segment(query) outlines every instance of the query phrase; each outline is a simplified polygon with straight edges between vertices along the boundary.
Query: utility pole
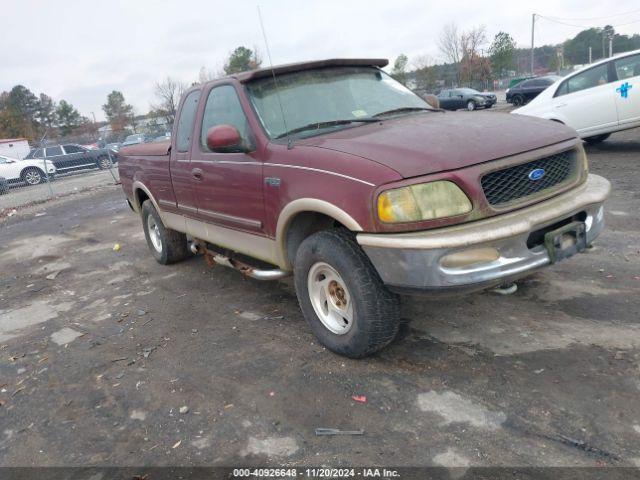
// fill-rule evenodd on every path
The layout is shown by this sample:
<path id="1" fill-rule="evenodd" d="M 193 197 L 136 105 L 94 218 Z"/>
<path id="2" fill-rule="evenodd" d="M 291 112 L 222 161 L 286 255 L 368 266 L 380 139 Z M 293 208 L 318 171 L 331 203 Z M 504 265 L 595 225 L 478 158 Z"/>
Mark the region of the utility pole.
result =
<path id="1" fill-rule="evenodd" d="M 612 41 L 613 41 L 612 37 L 609 37 L 609 55 L 607 56 L 612 57 Z"/>
<path id="2" fill-rule="evenodd" d="M 592 48 L 590 45 L 588 51 L 589 54 L 588 59 L 588 63 L 591 64 L 592 62 Z"/>
<path id="3" fill-rule="evenodd" d="M 531 40 L 531 44 L 530 61 L 530 68 L 531 74 L 533 77 L 534 71 L 534 39 L 535 23 L 535 19 L 536 15 L 534 12 L 532 15 Z"/>

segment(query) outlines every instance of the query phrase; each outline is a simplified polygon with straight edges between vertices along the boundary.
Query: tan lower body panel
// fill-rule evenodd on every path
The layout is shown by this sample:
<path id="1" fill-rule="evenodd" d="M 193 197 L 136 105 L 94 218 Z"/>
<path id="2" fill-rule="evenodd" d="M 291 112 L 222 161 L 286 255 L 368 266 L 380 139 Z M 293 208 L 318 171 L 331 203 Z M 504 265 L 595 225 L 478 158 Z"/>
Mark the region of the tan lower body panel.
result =
<path id="1" fill-rule="evenodd" d="M 164 223 L 168 228 L 185 233 L 195 238 L 250 256 L 278 266 L 277 244 L 275 240 L 268 238 L 215 225 L 161 210 L 160 215 Z"/>

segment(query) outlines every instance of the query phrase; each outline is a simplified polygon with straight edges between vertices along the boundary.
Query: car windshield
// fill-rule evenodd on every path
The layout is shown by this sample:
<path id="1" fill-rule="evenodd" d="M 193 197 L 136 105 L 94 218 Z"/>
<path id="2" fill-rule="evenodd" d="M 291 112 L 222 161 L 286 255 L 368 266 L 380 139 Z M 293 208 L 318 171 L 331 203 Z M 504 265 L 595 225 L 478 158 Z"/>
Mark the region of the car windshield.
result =
<path id="1" fill-rule="evenodd" d="M 254 80 L 245 85 L 252 103 L 268 135 L 272 138 L 282 137 L 287 132 L 299 131 L 296 136 L 309 136 L 352 125 L 363 125 L 362 119 L 384 114 L 404 115 L 432 109 L 426 102 L 381 70 L 371 67 L 331 67 L 284 74 L 277 77 L 277 90 L 272 76 Z M 304 128 L 317 123 L 319 128 L 309 129 Z M 286 129 L 283 120 L 282 111 L 286 119 Z M 282 103 L 282 110 L 279 104 L 279 99 Z"/>

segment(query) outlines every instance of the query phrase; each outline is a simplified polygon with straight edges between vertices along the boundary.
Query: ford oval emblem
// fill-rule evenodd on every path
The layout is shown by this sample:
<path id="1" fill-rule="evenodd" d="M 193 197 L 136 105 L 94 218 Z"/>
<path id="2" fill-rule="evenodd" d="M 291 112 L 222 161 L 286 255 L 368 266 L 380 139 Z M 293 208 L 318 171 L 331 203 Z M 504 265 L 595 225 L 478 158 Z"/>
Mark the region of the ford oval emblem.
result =
<path id="1" fill-rule="evenodd" d="M 538 168 L 529 172 L 528 177 L 530 180 L 535 181 L 539 180 L 543 178 L 545 174 L 545 170 L 542 168 Z"/>

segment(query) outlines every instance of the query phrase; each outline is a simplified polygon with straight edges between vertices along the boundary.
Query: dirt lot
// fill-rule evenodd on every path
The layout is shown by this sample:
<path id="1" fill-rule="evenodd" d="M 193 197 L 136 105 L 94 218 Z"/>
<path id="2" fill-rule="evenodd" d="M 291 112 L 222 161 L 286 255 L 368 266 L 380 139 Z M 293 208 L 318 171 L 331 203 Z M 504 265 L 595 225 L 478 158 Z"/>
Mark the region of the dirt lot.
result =
<path id="1" fill-rule="evenodd" d="M 23 210 L 0 226 L 0 465 L 379 465 L 640 466 L 640 189 L 640 131 L 616 134 L 599 148 L 588 147 L 592 171 L 610 178 L 615 188 L 606 213 L 608 228 L 591 251 L 545 270 L 522 282 L 512 297 L 486 293 L 442 299 L 408 298 L 403 300 L 404 317 L 411 321 L 391 347 L 374 357 L 359 362 L 339 357 L 317 345 L 298 308 L 291 282 L 259 283 L 222 267 L 207 268 L 200 257 L 167 268 L 157 264 L 148 253 L 138 217 L 129 210 L 118 187 L 108 187 Z M 316 426 L 365 430 L 363 437 L 315 437 Z M 366 403 L 353 402 L 352 395 L 366 395 Z"/>

